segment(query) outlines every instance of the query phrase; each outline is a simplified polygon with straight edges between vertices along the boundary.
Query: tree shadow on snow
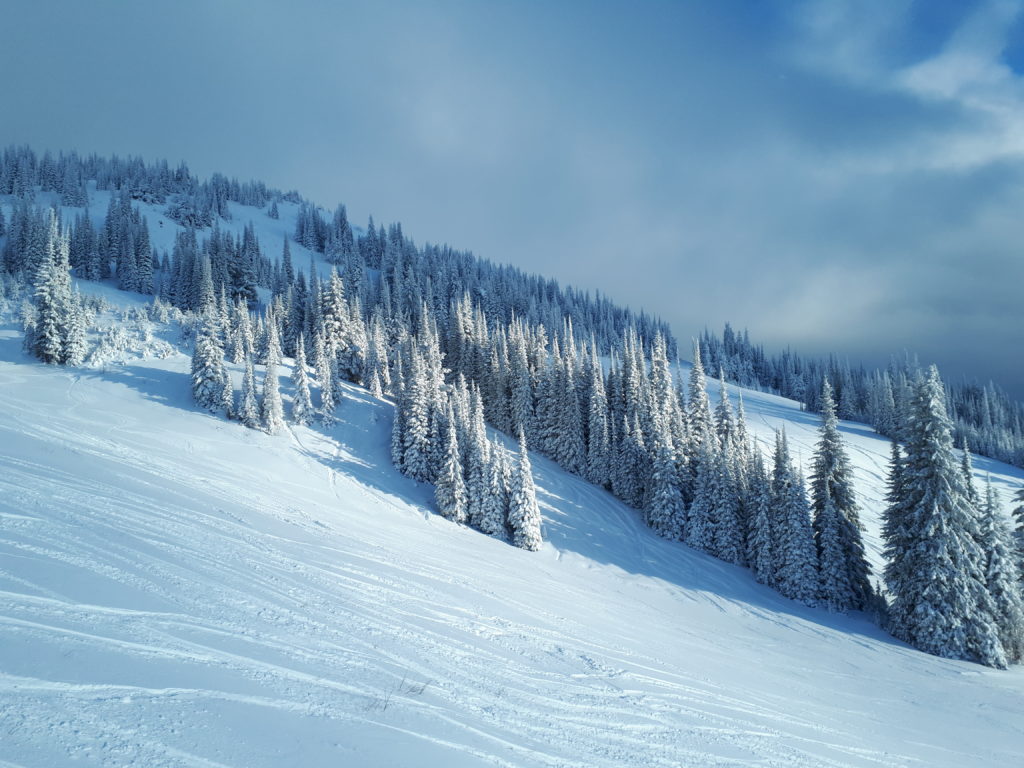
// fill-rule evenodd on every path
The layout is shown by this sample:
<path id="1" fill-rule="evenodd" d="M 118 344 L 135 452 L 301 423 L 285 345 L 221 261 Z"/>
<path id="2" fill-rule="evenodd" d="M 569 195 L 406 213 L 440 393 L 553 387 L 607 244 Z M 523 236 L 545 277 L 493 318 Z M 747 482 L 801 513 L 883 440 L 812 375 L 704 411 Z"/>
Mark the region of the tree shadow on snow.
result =
<path id="1" fill-rule="evenodd" d="M 677 542 L 661 539 L 644 523 L 641 512 L 623 504 L 606 491 L 579 478 L 567 474 L 546 458 L 531 454 L 544 523 L 544 540 L 564 553 L 572 553 L 589 561 L 617 568 L 625 573 L 662 581 L 686 591 L 687 597 L 708 602 L 724 612 L 732 605 L 766 619 L 776 621 L 786 616 L 802 620 L 811 632 L 816 625 L 827 640 L 829 629 L 902 648 L 910 647 L 893 638 L 862 612 L 842 614 L 804 606 L 755 581 L 750 569 L 729 564 Z M 785 625 L 798 630 L 797 625 L 787 621 Z"/>
<path id="2" fill-rule="evenodd" d="M 786 616 L 802 620 L 802 625 L 782 621 L 790 628 L 818 629 L 827 641 L 830 630 L 902 648 L 909 647 L 891 637 L 862 613 L 840 614 L 801 605 L 756 582 L 748 569 L 730 565 L 684 545 L 659 538 L 643 522 L 642 513 L 623 504 L 606 491 L 564 471 L 543 456 L 530 453 L 543 519 L 544 546 L 631 574 L 660 581 L 684 591 L 683 598 L 704 600 L 724 611 L 731 605 L 778 623 Z M 337 473 L 349 476 L 372 492 L 403 503 L 420 516 L 436 516 L 432 485 L 415 482 L 399 473 L 390 461 L 390 437 L 394 406 L 359 387 L 346 384 L 346 396 L 340 401 L 332 425 L 315 422 L 307 427 L 288 427 L 300 453 Z M 141 393 L 146 399 L 171 407 L 203 412 L 190 398 L 188 373 L 126 363 L 101 370 L 76 368 L 76 374 L 119 383 Z M 779 406 L 768 414 L 816 428 L 818 417 Z M 282 371 L 281 386 L 286 412 L 290 410 L 290 380 Z M 514 454 L 517 446 L 507 436 L 489 429 Z"/>

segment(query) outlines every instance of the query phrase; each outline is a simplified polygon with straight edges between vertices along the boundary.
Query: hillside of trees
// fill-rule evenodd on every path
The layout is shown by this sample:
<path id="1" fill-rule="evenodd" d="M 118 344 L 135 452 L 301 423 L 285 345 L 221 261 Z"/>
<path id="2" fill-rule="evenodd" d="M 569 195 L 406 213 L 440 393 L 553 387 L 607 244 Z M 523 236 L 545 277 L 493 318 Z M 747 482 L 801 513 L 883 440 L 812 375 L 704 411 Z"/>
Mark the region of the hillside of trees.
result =
<path id="1" fill-rule="evenodd" d="M 633 506 L 656 533 L 752 571 L 755 579 L 808 606 L 874 612 L 898 636 L 928 652 L 1003 667 L 1024 656 L 1020 540 L 1014 541 L 993 495 L 973 488 L 970 473 L 955 462 L 947 393 L 935 372 L 904 371 L 869 389 L 854 373 L 796 360 L 776 366 L 745 338 L 701 338 L 687 379 L 673 371 L 676 346 L 664 322 L 509 267 L 497 266 L 446 246 L 416 245 L 397 224 L 356 232 L 341 205 L 329 216 L 300 196 L 216 177 L 200 183 L 182 166 L 49 154 L 7 149 L 0 165 L 0 194 L 13 196 L 11 220 L 0 221 L 5 295 L 21 299 L 26 349 L 44 363 L 78 365 L 89 355 L 89 311 L 70 278 L 113 281 L 123 290 L 152 295 L 152 316 L 182 325 L 192 340 L 192 392 L 198 405 L 250 427 L 278 433 L 289 423 L 330 422 L 343 397 L 340 381 L 351 381 L 395 402 L 391 459 L 412 479 L 434 485 L 439 514 L 531 551 L 540 548 L 542 529 L 527 450 L 535 450 Z M 894 449 L 883 591 L 873 579 L 864 552 L 857 499 L 836 418 L 858 416 L 868 406 L 904 448 Z M 747 431 L 741 400 L 735 411 L 723 385 L 718 405 L 712 410 L 703 365 L 748 385 L 774 387 L 769 370 L 823 418 L 809 478 L 793 465 L 785 432 L 778 433 L 768 462 Z M 277 216 L 284 201 L 299 206 L 293 240 L 331 264 L 329 275 L 294 264 L 288 239 L 280 253 L 266 254 L 251 224 L 237 237 L 220 230 L 230 201 L 254 208 L 253 215 Z M 38 192 L 56 192 L 65 206 L 84 206 L 91 180 L 114 193 L 102 223 L 34 204 Z M 183 226 L 170 253 L 156 253 L 139 204 L 157 205 Z M 487 430 L 487 424 L 519 442 L 516 460 Z M 283 395 L 277 370 L 291 360 L 290 398 Z M 242 390 L 235 392 L 226 364 L 244 367 Z"/>

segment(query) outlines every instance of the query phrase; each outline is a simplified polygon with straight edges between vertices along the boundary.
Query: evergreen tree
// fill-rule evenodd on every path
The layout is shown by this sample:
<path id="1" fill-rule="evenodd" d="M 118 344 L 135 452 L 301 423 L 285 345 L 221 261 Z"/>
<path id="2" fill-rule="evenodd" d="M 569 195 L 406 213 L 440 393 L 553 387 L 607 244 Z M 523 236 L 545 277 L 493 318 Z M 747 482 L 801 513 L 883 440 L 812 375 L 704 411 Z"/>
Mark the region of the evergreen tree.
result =
<path id="1" fill-rule="evenodd" d="M 590 392 L 588 414 L 587 477 L 591 483 L 607 488 L 610 486 L 610 457 L 611 447 L 610 443 L 608 402 L 605 390 L 601 368 L 595 351 L 591 361 Z"/>
<path id="2" fill-rule="evenodd" d="M 822 384 L 821 403 L 822 422 L 819 440 L 812 460 L 811 483 L 815 539 L 822 568 L 841 568 L 843 573 L 822 573 L 823 587 L 827 584 L 832 590 L 825 595 L 826 601 L 836 610 L 865 609 L 873 593 L 869 578 L 870 568 L 865 555 L 860 529 L 859 516 L 852 484 L 852 469 L 838 429 L 838 422 L 830 384 L 826 378 Z M 826 506 L 830 503 L 838 514 L 827 513 Z M 839 557 L 834 556 L 833 547 L 839 547 Z M 826 560 L 824 549 L 830 547 L 829 555 Z"/>
<path id="3" fill-rule="evenodd" d="M 292 406 L 292 419 L 296 424 L 305 425 L 310 423 L 313 413 L 313 408 L 309 385 L 309 379 L 306 367 L 306 360 L 304 340 L 301 333 L 297 342 L 296 353 L 292 375 L 292 380 L 294 391 Z"/>
<path id="4" fill-rule="evenodd" d="M 981 508 L 982 504 L 982 498 L 978 491 L 974 481 L 974 475 L 970 452 L 965 437 L 961 444 L 961 468 L 968 501 L 971 507 L 976 510 Z"/>
<path id="5" fill-rule="evenodd" d="M 88 347 L 86 339 L 85 319 L 80 297 L 77 288 L 71 300 L 68 304 L 66 320 L 63 330 L 63 339 L 62 362 L 67 365 L 78 366 L 84 362 Z"/>
<path id="6" fill-rule="evenodd" d="M 321 335 L 316 335 L 314 343 L 314 361 L 320 396 L 320 411 L 323 418 L 330 418 L 336 407 L 334 393 L 338 385 L 334 380 L 333 369 L 327 354 L 326 345 Z"/>
<path id="7" fill-rule="evenodd" d="M 990 479 L 986 483 L 981 522 L 981 545 L 986 556 L 985 570 L 986 586 L 993 603 L 994 617 L 1001 645 L 1008 662 L 1013 663 L 1024 661 L 1024 600 L 1019 579 L 1019 570 L 1015 559 L 1011 535 Z"/>
<path id="8" fill-rule="evenodd" d="M 223 412 L 227 419 L 234 419 L 236 414 L 234 389 L 232 379 L 226 370 L 222 385 L 219 405 L 219 409 Z"/>
<path id="9" fill-rule="evenodd" d="M 474 527 L 481 528 L 484 511 L 484 503 L 488 489 L 488 472 L 491 459 L 489 454 L 490 444 L 487 438 L 483 407 L 479 389 L 474 386 L 471 398 L 471 419 L 470 428 L 466 435 L 468 445 L 465 452 L 466 458 L 464 469 L 466 481 L 467 501 L 467 508 L 470 522 Z"/>
<path id="10" fill-rule="evenodd" d="M 883 554 L 885 561 L 883 578 L 891 595 L 902 594 L 905 585 L 909 585 L 911 577 L 909 570 L 914 564 L 913 559 L 905 557 L 904 547 L 909 540 L 909 511 L 907 501 L 906 478 L 907 472 L 904 458 L 897 442 L 893 440 L 887 475 L 888 490 L 886 496 L 887 505 L 882 517 L 882 538 L 885 543 Z M 910 607 L 901 601 L 895 601 L 889 607 L 890 631 L 897 635 L 897 627 L 908 621 L 908 617 L 898 614 L 905 608 Z"/>
<path id="11" fill-rule="evenodd" d="M 448 519 L 461 524 L 466 523 L 468 519 L 467 504 L 467 495 L 461 458 L 451 403 L 447 404 L 447 424 L 445 444 L 442 463 L 435 483 L 435 496 L 440 514 Z"/>
<path id="12" fill-rule="evenodd" d="M 404 443 L 402 469 L 412 479 L 422 482 L 432 482 L 435 469 L 431 464 L 430 427 L 432 406 L 431 387 L 422 357 L 416 349 L 411 355 L 411 363 L 402 399 L 403 409 L 402 423 Z"/>
<path id="13" fill-rule="evenodd" d="M 819 591 L 818 563 L 811 522 L 809 505 L 802 479 L 791 465 L 786 437 L 783 432 L 777 435 L 772 486 L 772 505 L 776 515 L 775 536 L 773 543 L 776 585 L 782 595 L 809 605 L 814 605 Z"/>
<path id="14" fill-rule="evenodd" d="M 404 377 L 401 363 L 403 357 L 399 354 L 396 361 L 395 386 L 394 398 L 395 404 L 393 415 L 390 450 L 392 462 L 400 471 L 407 474 L 404 465 L 405 443 L 406 438 L 405 431 L 405 416 L 407 408 L 406 401 L 407 396 L 404 383 Z"/>
<path id="15" fill-rule="evenodd" d="M 537 501 L 531 466 L 528 454 L 525 435 L 520 429 L 519 442 L 519 464 L 513 478 L 510 496 L 508 521 L 512 534 L 512 542 L 515 546 L 532 551 L 538 550 L 542 544 L 541 531 L 541 518 Z"/>
<path id="16" fill-rule="evenodd" d="M 70 284 L 68 242 L 59 232 L 56 216 L 52 210 L 49 215 L 49 226 L 45 228 L 46 235 L 42 251 L 38 257 L 33 257 L 35 271 L 30 273 L 33 283 L 33 301 L 36 311 L 36 322 L 31 334 L 26 340 L 34 356 L 45 363 L 58 364 L 64 360 L 69 306 L 72 300 Z"/>
<path id="17" fill-rule="evenodd" d="M 698 343 L 694 348 L 694 360 L 690 376 L 688 397 L 689 411 L 688 416 L 690 436 L 695 448 L 705 443 L 714 433 L 714 427 L 711 413 L 710 402 L 707 394 L 705 374 L 701 358 L 701 348 Z"/>
<path id="18" fill-rule="evenodd" d="M 843 611 L 857 604 L 857 599 L 849 579 L 849 571 L 841 537 L 841 515 L 831 496 L 827 496 L 822 511 L 815 516 L 815 525 L 818 530 L 817 541 L 821 578 L 821 600 L 832 610 Z"/>
<path id="19" fill-rule="evenodd" d="M 241 396 L 241 402 L 238 417 L 242 424 L 248 428 L 253 429 L 260 428 L 261 420 L 257 398 L 254 369 L 251 358 L 246 357 Z"/>
<path id="20" fill-rule="evenodd" d="M 224 357 L 216 327 L 209 318 L 204 324 L 197 338 L 192 358 L 191 375 L 193 397 L 199 406 L 212 412 L 222 408 L 224 403 L 224 387 L 228 377 L 224 362 Z"/>
<path id="21" fill-rule="evenodd" d="M 683 533 L 685 518 L 685 506 L 677 481 L 676 463 L 670 435 L 664 421 L 660 419 L 656 422 L 654 454 L 646 515 L 648 525 L 660 536 L 674 540 L 680 539 Z"/>
<path id="22" fill-rule="evenodd" d="M 271 360 L 266 365 L 263 386 L 263 392 L 261 404 L 261 420 L 266 431 L 271 434 L 276 434 L 282 430 L 285 425 L 282 401 L 280 393 L 276 363 Z"/>
<path id="23" fill-rule="evenodd" d="M 776 584 L 775 572 L 774 533 L 772 526 L 772 505 L 771 490 L 762 455 L 758 451 L 752 470 L 751 486 L 752 490 L 751 516 L 747 544 L 747 560 L 756 580 L 760 583 L 772 586 Z"/>
<path id="24" fill-rule="evenodd" d="M 511 385 L 510 406 L 512 426 L 516 431 L 522 430 L 528 438 L 532 438 L 535 432 L 534 427 L 534 398 L 532 376 L 526 352 L 525 343 L 517 333 L 513 340 L 514 353 L 511 357 L 512 370 L 510 375 Z"/>
<path id="25" fill-rule="evenodd" d="M 727 562 L 737 565 L 743 565 L 745 561 L 744 533 L 740 515 L 740 499 L 738 481 L 729 450 L 732 441 L 728 441 L 725 448 L 716 453 L 716 468 L 717 482 L 713 499 L 715 524 L 714 531 L 714 551 L 717 557 Z"/>
<path id="26" fill-rule="evenodd" d="M 509 509 L 509 491 L 507 473 L 507 459 L 505 449 L 496 442 L 491 445 L 487 477 L 487 489 L 482 501 L 482 509 L 478 528 L 485 534 L 503 539 L 507 533 Z"/>
<path id="27" fill-rule="evenodd" d="M 705 376 L 701 358 L 701 348 L 699 344 L 694 345 L 694 362 L 690 374 L 688 398 L 687 429 L 688 442 L 685 452 L 689 457 L 700 457 L 703 446 L 710 444 L 715 435 L 710 406 L 710 402 L 707 394 Z M 689 504 L 695 499 L 699 470 L 699 461 L 689 461 L 688 470 L 682 478 L 682 491 L 685 499 Z"/>
<path id="28" fill-rule="evenodd" d="M 553 443 L 552 456 L 563 469 L 574 474 L 583 474 L 586 468 L 586 451 L 583 433 L 583 426 L 574 371 L 575 357 L 573 353 L 567 352 L 565 358 L 559 367 L 556 378 L 557 398 L 557 410 L 556 433 Z"/>
<path id="29" fill-rule="evenodd" d="M 972 659 L 993 666 L 1007 665 L 993 617 L 994 606 L 986 585 L 983 554 L 977 543 L 980 536 L 974 511 L 970 507 L 962 472 L 955 461 L 943 387 L 935 366 L 917 383 L 905 426 L 906 456 L 898 473 L 898 505 L 890 511 L 886 524 L 886 546 L 893 559 L 886 571 L 887 586 L 892 596 L 893 607 L 891 615 L 893 633 L 920 649 L 943 657 Z"/>
<path id="30" fill-rule="evenodd" d="M 715 516 L 719 477 L 718 473 L 717 448 L 712 442 L 702 445 L 694 465 L 697 474 L 693 501 L 688 511 L 685 533 L 685 541 L 691 547 L 710 554 L 715 554 L 714 533 L 716 522 Z"/>
<path id="31" fill-rule="evenodd" d="M 148 229 L 144 219 L 140 217 L 137 224 L 138 234 L 135 244 L 135 257 L 136 289 L 141 293 L 149 295 L 154 294 L 153 269 L 153 256 Z"/>
<path id="32" fill-rule="evenodd" d="M 728 394 L 724 371 L 719 371 L 720 383 L 719 402 L 715 409 L 714 416 L 714 428 L 720 445 L 725 448 L 731 445 L 734 439 L 735 426 L 731 404 Z"/>
<path id="33" fill-rule="evenodd" d="M 642 506 L 645 485 L 644 478 L 645 471 L 646 449 L 641 431 L 636 423 L 631 423 L 628 416 L 623 414 L 622 430 L 612 472 L 612 489 L 616 496 L 628 505 L 638 508 Z"/>

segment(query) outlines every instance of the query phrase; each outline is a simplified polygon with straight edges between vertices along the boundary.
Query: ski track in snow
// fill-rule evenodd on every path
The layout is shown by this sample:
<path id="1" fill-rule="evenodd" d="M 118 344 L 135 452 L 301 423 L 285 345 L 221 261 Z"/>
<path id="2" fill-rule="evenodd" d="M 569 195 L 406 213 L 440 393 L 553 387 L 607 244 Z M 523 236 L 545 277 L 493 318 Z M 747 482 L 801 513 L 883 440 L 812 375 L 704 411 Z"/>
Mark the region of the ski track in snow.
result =
<path id="1" fill-rule="evenodd" d="M 529 554 L 433 515 L 432 490 L 398 475 L 389 461 L 391 405 L 350 386 L 332 428 L 292 426 L 278 437 L 257 433 L 197 411 L 187 395 L 187 357 L 128 361 L 103 371 L 50 369 L 26 359 L 11 325 L 0 338 L 0 766 L 101 765 L 190 766 L 354 765 L 533 766 L 1024 766 L 1024 674 L 928 657 L 892 640 L 861 615 L 841 616 L 804 608 L 754 583 L 749 573 L 652 535 L 635 511 L 541 457 L 533 457 L 547 543 Z M 844 424 L 872 556 L 876 561 L 888 444 L 861 425 Z M 794 456 L 809 461 L 817 435 L 817 419 L 783 398 L 743 390 L 751 428 L 763 443 L 785 422 Z M 977 459 L 1005 495 L 1022 474 L 1004 465 Z M 282 204 L 282 222 L 259 221 L 287 232 L 294 212 Z M 259 230 L 265 249 L 275 254 L 274 229 Z"/>

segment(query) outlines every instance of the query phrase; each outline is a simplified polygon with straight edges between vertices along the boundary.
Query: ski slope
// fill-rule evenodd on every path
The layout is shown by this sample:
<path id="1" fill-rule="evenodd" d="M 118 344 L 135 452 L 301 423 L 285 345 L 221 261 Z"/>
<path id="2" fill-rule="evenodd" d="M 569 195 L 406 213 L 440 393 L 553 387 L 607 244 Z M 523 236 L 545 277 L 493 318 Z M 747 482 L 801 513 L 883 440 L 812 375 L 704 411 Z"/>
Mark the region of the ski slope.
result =
<path id="1" fill-rule="evenodd" d="M 304 766 L 681 766 L 1012 766 L 1024 764 L 1024 674 L 929 657 L 892 640 L 862 616 L 840 616 L 801 607 L 754 583 L 747 572 L 651 535 L 631 508 L 536 456 L 534 460 L 547 544 L 529 554 L 432 514 L 432 490 L 395 473 L 387 456 L 392 406 L 351 387 L 332 429 L 295 427 L 274 438 L 198 411 L 189 400 L 187 356 L 134 357 L 103 370 L 50 368 L 24 357 L 16 329 L 7 324 L 0 336 L 0 765 Z M 806 458 L 814 438 L 814 419 L 780 398 L 745 391 L 748 417 L 763 436 L 782 421 Z M 869 524 L 874 528 L 887 445 L 857 426 L 845 425 Z M 993 464 L 1004 484 L 1020 476 Z"/>
<path id="2" fill-rule="evenodd" d="M 538 456 L 533 457 L 546 542 L 540 553 L 526 553 L 434 515 L 432 490 L 396 473 L 388 459 L 392 405 L 351 386 L 334 427 L 295 427 L 273 438 L 198 411 L 189 399 L 189 361 L 173 328 L 144 323 L 132 329 L 134 342 L 99 367 L 66 370 L 43 366 L 24 356 L 10 307 L 0 330 L 0 766 L 282 766 L 1024 766 L 1024 669 L 1002 672 L 927 656 L 894 641 L 862 615 L 842 616 L 802 607 L 753 582 L 748 572 L 651 535 L 634 510 Z M 888 444 L 862 425 L 843 424 L 875 564 Z M 796 460 L 811 459 L 818 419 L 784 398 L 742 390 L 749 426 L 766 447 L 784 424 Z M 294 206 L 280 204 L 280 221 L 239 205 L 222 228 L 238 231 L 252 218 L 264 250 L 274 258 L 294 224 Z M 170 249 L 177 228 L 157 207 L 143 206 L 155 248 Z M 976 457 L 978 475 L 989 471 L 1006 501 L 1022 472 Z M 83 282 L 80 287 L 128 310 L 145 299 Z M 110 193 L 90 191 L 92 217 L 101 222 Z M 295 264 L 304 268 L 311 254 L 292 244 Z M 112 311 L 100 325 L 124 325 L 120 311 Z M 286 365 L 280 378 L 286 400 L 291 389 Z"/>

